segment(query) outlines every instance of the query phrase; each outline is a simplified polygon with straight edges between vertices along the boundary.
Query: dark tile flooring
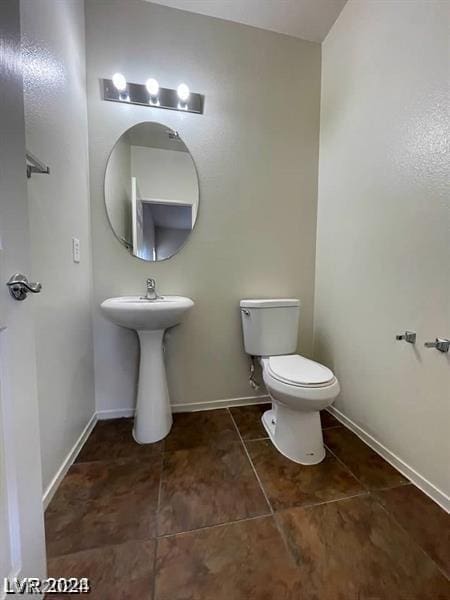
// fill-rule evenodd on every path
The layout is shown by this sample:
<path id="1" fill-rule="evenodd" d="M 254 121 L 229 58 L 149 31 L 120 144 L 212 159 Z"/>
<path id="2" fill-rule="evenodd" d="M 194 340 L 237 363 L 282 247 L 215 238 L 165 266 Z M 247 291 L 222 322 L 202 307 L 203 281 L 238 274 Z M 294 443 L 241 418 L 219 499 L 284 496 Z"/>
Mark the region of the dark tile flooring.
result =
<path id="1" fill-rule="evenodd" d="M 130 418 L 99 422 L 62 483 L 45 514 L 49 575 L 56 577 L 90 577 L 92 600 L 448 600 L 450 596 L 450 565 L 449 516 L 328 413 L 321 414 L 328 455 L 320 465 L 303 467 L 286 459 L 269 443 L 259 418 L 267 406 L 254 406 L 174 415 L 174 427 L 164 442 L 141 446 L 132 441 Z"/>

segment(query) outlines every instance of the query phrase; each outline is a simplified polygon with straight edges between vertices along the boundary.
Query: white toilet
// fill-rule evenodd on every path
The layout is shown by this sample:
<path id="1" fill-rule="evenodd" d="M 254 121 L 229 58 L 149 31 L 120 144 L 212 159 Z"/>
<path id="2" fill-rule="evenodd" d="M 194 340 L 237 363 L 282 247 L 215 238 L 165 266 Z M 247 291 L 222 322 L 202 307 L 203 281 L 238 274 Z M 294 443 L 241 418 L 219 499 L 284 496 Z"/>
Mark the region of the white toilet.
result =
<path id="1" fill-rule="evenodd" d="M 340 390 L 339 382 L 331 370 L 320 364 L 296 354 L 299 315 L 300 303 L 298 299 L 247 299 L 240 302 L 245 350 L 247 354 L 259 358 L 262 369 L 264 381 L 272 401 L 272 409 L 263 413 L 262 422 L 273 444 L 287 458 L 304 465 L 312 465 L 321 462 L 325 456 L 319 411 L 332 404 Z"/>

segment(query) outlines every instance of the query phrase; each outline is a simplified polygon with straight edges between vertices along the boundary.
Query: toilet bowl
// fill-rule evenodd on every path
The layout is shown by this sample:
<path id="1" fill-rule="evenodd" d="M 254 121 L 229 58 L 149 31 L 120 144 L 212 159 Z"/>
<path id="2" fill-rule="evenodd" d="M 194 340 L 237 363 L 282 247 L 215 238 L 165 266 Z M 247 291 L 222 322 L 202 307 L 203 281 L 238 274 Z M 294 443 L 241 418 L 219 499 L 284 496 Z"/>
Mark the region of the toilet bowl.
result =
<path id="1" fill-rule="evenodd" d="M 260 358 L 264 382 L 272 402 L 272 409 L 263 413 L 262 422 L 274 446 L 286 457 L 300 464 L 311 465 L 321 462 L 325 456 L 319 411 L 331 405 L 340 390 L 338 380 L 327 367 L 299 355 L 283 355 L 272 357 Z"/>
<path id="2" fill-rule="evenodd" d="M 339 382 L 330 369 L 325 366 L 294 353 L 297 345 L 297 337 L 300 303 L 298 299 L 251 299 L 240 302 L 245 351 L 253 357 L 258 357 L 262 369 L 263 379 L 272 402 L 272 409 L 263 413 L 262 422 L 272 442 L 279 452 L 291 460 L 304 465 L 312 465 L 321 462 L 325 456 L 320 418 L 320 410 L 330 406 L 339 393 L 340 389 Z"/>

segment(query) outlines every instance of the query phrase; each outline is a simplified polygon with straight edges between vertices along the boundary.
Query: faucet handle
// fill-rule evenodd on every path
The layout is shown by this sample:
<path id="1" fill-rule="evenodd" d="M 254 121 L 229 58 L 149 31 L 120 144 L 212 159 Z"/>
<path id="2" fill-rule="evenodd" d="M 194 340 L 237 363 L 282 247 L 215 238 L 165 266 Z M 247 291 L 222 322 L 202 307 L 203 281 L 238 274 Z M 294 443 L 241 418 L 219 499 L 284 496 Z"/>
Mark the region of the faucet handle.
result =
<path id="1" fill-rule="evenodd" d="M 156 300 L 161 297 L 157 294 L 156 287 L 156 282 L 154 278 L 149 277 L 146 282 L 147 286 L 147 292 L 145 298 L 145 299 L 150 300 Z"/>

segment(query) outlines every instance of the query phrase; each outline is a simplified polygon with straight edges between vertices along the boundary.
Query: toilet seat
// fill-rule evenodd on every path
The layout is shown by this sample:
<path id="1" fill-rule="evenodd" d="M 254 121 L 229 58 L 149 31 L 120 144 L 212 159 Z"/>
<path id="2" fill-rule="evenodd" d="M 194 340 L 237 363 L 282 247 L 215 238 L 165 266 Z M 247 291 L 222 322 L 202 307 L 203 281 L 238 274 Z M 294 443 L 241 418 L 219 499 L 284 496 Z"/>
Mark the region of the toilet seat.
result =
<path id="1" fill-rule="evenodd" d="M 296 354 L 288 355 L 275 356 L 268 358 L 266 366 L 268 372 L 272 378 L 282 383 L 297 387 L 308 388 L 314 388 L 328 386 L 334 381 L 335 377 L 331 370 L 321 364 Z"/>

